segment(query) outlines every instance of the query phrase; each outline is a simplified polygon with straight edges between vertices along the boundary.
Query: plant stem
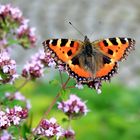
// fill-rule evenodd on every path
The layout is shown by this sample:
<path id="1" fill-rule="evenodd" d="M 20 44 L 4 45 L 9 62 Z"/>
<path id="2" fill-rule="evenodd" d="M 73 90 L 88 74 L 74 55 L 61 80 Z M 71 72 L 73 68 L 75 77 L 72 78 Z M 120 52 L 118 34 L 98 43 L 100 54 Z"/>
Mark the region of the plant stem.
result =
<path id="1" fill-rule="evenodd" d="M 14 92 L 15 93 L 25 86 L 28 82 L 30 79 L 26 79 Z"/>
<path id="2" fill-rule="evenodd" d="M 58 98 L 60 97 L 61 93 L 61 89 L 65 90 L 66 86 L 70 79 L 70 76 L 64 84 L 62 84 L 62 87 L 55 97 L 52 102 L 43 116 L 35 129 L 34 128 L 33 134 L 34 134 L 42 121 L 45 117 L 46 116 L 48 115 L 55 104 Z M 30 140 L 32 136 L 32 134 L 29 139 Z"/>
<path id="3" fill-rule="evenodd" d="M 62 86 L 63 84 L 63 80 L 61 71 L 59 70 L 60 77 L 61 83 Z"/>
<path id="4" fill-rule="evenodd" d="M 14 92 L 15 93 L 17 92 L 24 87 L 28 82 L 30 79 L 27 79 L 17 88 L 16 89 L 13 93 L 13 94 L 12 94 L 7 98 L 12 99 L 14 98 Z"/>

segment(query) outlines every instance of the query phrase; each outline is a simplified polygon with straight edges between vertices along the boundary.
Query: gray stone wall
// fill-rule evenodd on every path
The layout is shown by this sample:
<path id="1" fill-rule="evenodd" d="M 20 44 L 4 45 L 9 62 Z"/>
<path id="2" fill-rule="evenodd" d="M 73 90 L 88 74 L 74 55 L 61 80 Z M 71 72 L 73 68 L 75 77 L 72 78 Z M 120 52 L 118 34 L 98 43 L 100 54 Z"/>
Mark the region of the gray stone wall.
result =
<path id="1" fill-rule="evenodd" d="M 83 37 L 73 28 L 68 24 L 68 21 L 71 21 L 83 34 L 87 35 L 92 40 L 103 38 L 119 36 L 124 37 L 133 37 L 136 41 L 136 50 L 129 55 L 128 60 L 120 64 L 120 68 L 119 73 L 115 79 L 121 82 L 126 83 L 130 86 L 134 86 L 140 85 L 140 26 L 140 0 L 82 0 L 1 0 L 0 3 L 3 4 L 7 3 L 11 3 L 15 6 L 18 6 L 23 12 L 25 17 L 29 18 L 31 25 L 35 26 L 37 31 L 38 37 L 38 48 L 42 47 L 41 42 L 48 38 L 70 38 L 79 39 L 83 40 Z M 28 51 L 29 53 L 22 52 L 26 59 L 29 58 L 29 54 L 34 52 L 38 50 L 36 49 Z M 18 57 L 21 55 L 17 55 L 17 59 Z M 25 60 L 20 60 L 23 61 Z"/>

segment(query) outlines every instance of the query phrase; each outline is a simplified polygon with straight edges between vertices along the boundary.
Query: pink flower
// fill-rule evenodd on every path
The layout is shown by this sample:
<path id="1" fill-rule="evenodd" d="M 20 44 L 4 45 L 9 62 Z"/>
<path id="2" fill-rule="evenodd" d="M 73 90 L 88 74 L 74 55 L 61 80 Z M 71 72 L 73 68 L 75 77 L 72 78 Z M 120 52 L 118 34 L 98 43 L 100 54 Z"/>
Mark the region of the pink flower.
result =
<path id="1" fill-rule="evenodd" d="M 9 54 L 5 51 L 1 52 L 0 53 L 0 78 L 1 76 L 0 82 L 4 83 L 13 82 L 18 76 L 16 73 L 16 62 L 14 60 L 10 59 Z"/>
<path id="2" fill-rule="evenodd" d="M 0 135 L 0 140 L 12 140 L 13 138 L 11 134 L 9 133 L 7 132 L 9 131 L 4 130 L 1 136 Z"/>
<path id="3" fill-rule="evenodd" d="M 78 83 L 74 86 L 79 89 L 83 89 L 84 88 L 82 84 L 80 83 Z"/>
<path id="4" fill-rule="evenodd" d="M 65 101 L 59 102 L 58 103 L 58 109 L 62 110 L 68 117 L 73 118 L 79 117 L 87 114 L 88 111 L 89 113 L 89 110 L 88 110 L 86 105 L 85 102 L 81 101 L 81 99 L 75 95 L 73 94 L 71 94 L 69 99 Z"/>
<path id="5" fill-rule="evenodd" d="M 0 111 L 0 128 L 8 128 L 6 127 L 10 126 L 10 122 L 7 115 L 4 111 Z"/>
<path id="6" fill-rule="evenodd" d="M 64 138 L 68 140 L 75 140 L 75 134 L 74 130 L 70 129 L 66 130 L 64 130 L 63 135 Z"/>
<path id="7" fill-rule="evenodd" d="M 8 118 L 10 122 L 10 124 L 16 125 L 20 125 L 19 124 L 23 119 L 27 118 L 28 114 L 28 110 L 24 108 L 23 108 L 20 106 L 14 106 L 14 108 L 10 108 L 12 109 L 8 108 L 6 110 L 6 115 Z"/>
<path id="8" fill-rule="evenodd" d="M 13 7 L 9 4 L 5 5 L 0 5 L 0 25 L 2 25 L 1 28 L 1 32 L 0 36 L 1 40 L 7 39 L 8 41 L 7 36 L 8 36 L 12 37 L 15 41 L 15 43 L 17 38 L 18 42 L 14 44 L 19 44 L 23 47 L 25 48 L 34 47 L 36 42 L 37 38 L 35 34 L 35 28 L 29 26 L 29 20 L 24 18 L 20 9 L 16 7 Z M 6 45 L 3 45 L 3 49 L 4 48 L 8 47 L 9 42 L 7 42 Z M 7 24 L 6 25 L 7 30 L 5 30 L 5 20 Z M 7 34 L 3 36 L 3 34 Z"/>
<path id="9" fill-rule="evenodd" d="M 30 77 L 32 79 L 40 78 L 43 74 L 44 69 L 43 71 L 44 65 L 40 62 L 42 61 L 36 61 L 32 60 L 30 61 L 25 65 L 23 70 L 22 71 L 22 76 L 26 78 Z"/>
<path id="10" fill-rule="evenodd" d="M 37 129 L 36 134 L 39 135 L 46 136 L 47 138 L 51 138 L 55 136 L 56 136 L 58 140 L 61 135 L 62 137 L 62 129 L 57 123 L 55 118 L 51 118 L 50 120 L 43 119 L 40 124 L 40 125 Z"/>
<path id="11" fill-rule="evenodd" d="M 16 93 L 15 92 L 13 96 L 11 96 L 11 93 L 7 92 L 5 93 L 5 96 L 7 99 L 10 99 L 10 100 L 19 100 L 22 101 L 26 103 L 26 107 L 29 110 L 31 108 L 31 105 L 29 100 L 25 98 L 25 96 L 23 96 L 20 92 L 16 92 Z M 11 98 L 12 97 L 12 98 Z"/>

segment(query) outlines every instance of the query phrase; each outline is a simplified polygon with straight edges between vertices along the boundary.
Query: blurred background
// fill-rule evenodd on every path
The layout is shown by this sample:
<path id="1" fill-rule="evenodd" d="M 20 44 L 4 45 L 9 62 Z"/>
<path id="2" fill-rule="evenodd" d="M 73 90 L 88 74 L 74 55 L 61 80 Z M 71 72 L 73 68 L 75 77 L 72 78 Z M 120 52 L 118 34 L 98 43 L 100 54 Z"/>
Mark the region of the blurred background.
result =
<path id="1" fill-rule="evenodd" d="M 44 40 L 48 38 L 69 38 L 83 40 L 84 38 L 72 27 L 67 23 L 70 21 L 85 35 L 89 37 L 91 41 L 98 39 L 118 36 L 123 37 L 130 37 L 136 39 L 136 50 L 129 55 L 126 61 L 120 63 L 119 73 L 113 78 L 111 83 L 104 83 L 103 86 L 101 95 L 97 95 L 95 91 L 86 88 L 83 90 L 74 90 L 71 92 L 75 93 L 84 100 L 88 100 L 87 105 L 91 111 L 85 117 L 73 122 L 73 128 L 76 132 L 76 140 L 92 140 L 90 139 L 98 140 L 103 139 L 110 140 L 114 139 L 125 140 L 140 140 L 140 63 L 139 59 L 140 53 L 140 41 L 139 37 L 140 33 L 140 0 L 67 0 L 1 0 L 0 3 L 5 4 L 10 3 L 16 7 L 19 7 L 23 11 L 23 15 L 30 20 L 30 24 L 35 27 L 38 40 L 37 48 L 26 51 L 20 48 L 16 51 L 14 56 L 19 64 L 24 64 L 29 57 L 40 49 Z M 54 90 L 52 86 L 48 84 L 48 79 L 52 78 L 54 79 L 58 77 L 56 70 L 46 75 L 42 80 L 38 80 L 36 83 L 30 82 L 22 91 L 27 97 L 31 99 L 33 115 L 36 120 L 33 125 L 36 125 L 39 119 L 48 106 L 55 95 L 57 89 Z M 57 109 L 51 112 L 50 116 L 55 116 L 59 121 L 62 117 L 62 114 Z M 54 76 L 54 72 L 56 72 L 55 78 Z M 18 59 L 22 57 L 24 59 Z"/>

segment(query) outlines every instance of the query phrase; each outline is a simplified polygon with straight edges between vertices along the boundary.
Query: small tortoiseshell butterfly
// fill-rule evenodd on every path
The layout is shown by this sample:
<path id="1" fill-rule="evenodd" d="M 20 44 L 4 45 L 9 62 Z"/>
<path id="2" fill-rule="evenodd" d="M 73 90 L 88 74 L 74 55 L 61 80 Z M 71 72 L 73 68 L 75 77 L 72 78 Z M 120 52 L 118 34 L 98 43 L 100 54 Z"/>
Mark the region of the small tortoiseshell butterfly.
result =
<path id="1" fill-rule="evenodd" d="M 122 60 L 125 59 L 128 54 L 131 50 L 134 50 L 135 40 L 131 39 L 132 38 L 117 37 L 98 40 L 91 42 L 90 41 L 86 35 L 83 43 L 81 40 L 63 39 L 49 39 L 43 42 L 43 44 L 45 48 L 45 52 L 48 52 L 52 54 L 52 56 L 57 64 L 57 65 L 61 64 L 65 64 L 65 67 L 68 73 L 71 77 L 75 78 L 77 82 L 81 82 L 79 83 L 90 85 L 88 86 L 92 87 L 96 86 L 94 85 L 96 81 L 109 80 L 117 71 L 118 67 L 117 63 Z"/>

